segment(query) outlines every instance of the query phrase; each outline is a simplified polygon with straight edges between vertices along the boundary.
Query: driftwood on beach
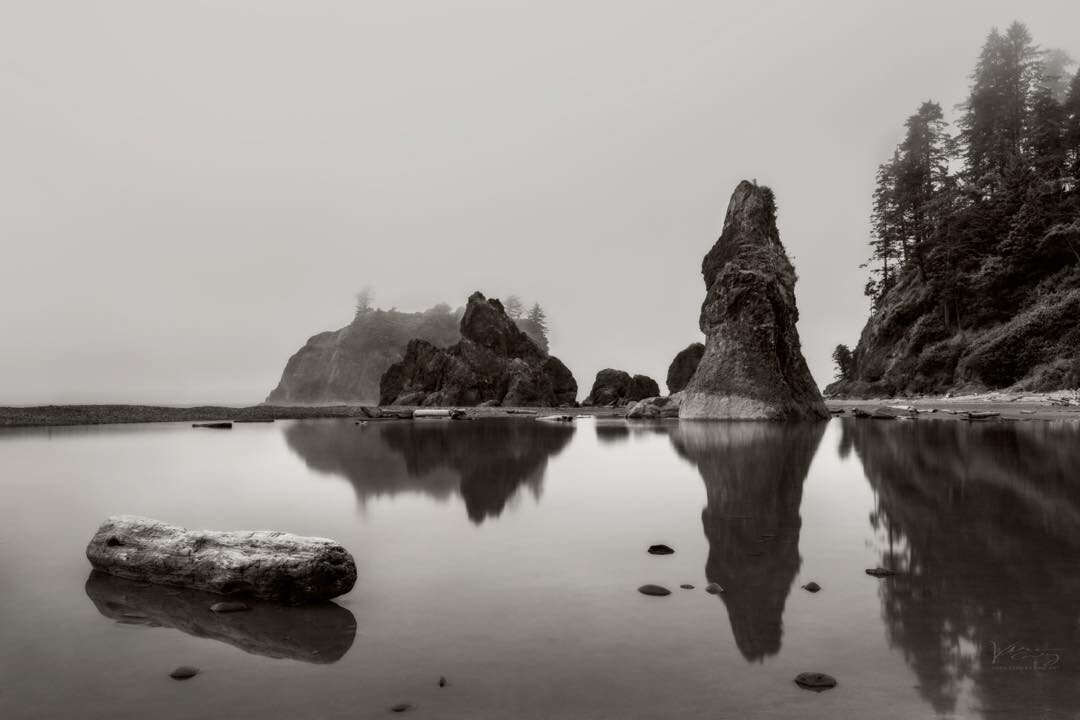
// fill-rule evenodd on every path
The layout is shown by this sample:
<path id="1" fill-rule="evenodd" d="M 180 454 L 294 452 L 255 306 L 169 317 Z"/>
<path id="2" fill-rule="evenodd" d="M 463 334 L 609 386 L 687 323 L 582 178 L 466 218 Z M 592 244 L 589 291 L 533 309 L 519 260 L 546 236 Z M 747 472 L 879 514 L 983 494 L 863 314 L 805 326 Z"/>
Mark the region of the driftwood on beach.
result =
<path id="1" fill-rule="evenodd" d="M 185 587 L 225 595 L 245 596 L 289 604 L 298 604 L 330 599 L 350 591 L 357 577 L 354 559 L 344 548 L 331 540 L 269 531 L 226 532 L 191 530 L 144 517 L 123 515 L 108 518 L 100 527 L 86 548 L 86 556 L 96 570 L 132 580 Z"/>

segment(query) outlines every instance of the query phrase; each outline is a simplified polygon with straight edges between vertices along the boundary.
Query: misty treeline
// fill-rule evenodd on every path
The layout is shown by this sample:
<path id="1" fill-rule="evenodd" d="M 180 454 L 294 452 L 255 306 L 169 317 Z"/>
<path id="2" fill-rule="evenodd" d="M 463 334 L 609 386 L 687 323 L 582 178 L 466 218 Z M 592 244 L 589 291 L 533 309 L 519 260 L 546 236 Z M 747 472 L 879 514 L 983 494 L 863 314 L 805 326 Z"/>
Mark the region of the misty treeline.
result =
<path id="1" fill-rule="evenodd" d="M 920 272 L 940 299 L 945 323 L 958 330 L 965 326 L 965 314 L 987 298 L 983 280 L 1011 264 L 1017 272 L 1034 272 L 1058 262 L 1080 263 L 1080 75 L 1067 72 L 1075 63 L 1064 50 L 1040 50 L 1023 24 L 1015 22 L 1003 33 L 994 28 L 983 46 L 971 77 L 970 94 L 960 106 L 955 127 L 950 127 L 938 102 L 925 102 L 905 121 L 906 135 L 889 160 L 878 167 L 871 216 L 872 273 L 865 290 L 876 310 L 904 272 Z"/>
<path id="2" fill-rule="evenodd" d="M 924 306 L 910 297 L 917 292 L 939 309 L 934 318 L 913 315 L 906 322 L 933 322 L 921 337 L 956 337 L 961 347 L 966 330 L 998 326 L 1014 318 L 1017 308 L 1040 296 L 1045 303 L 1056 294 L 1080 291 L 1080 71 L 1070 72 L 1077 63 L 1062 49 L 1041 50 L 1023 23 L 1015 22 L 1003 33 L 994 28 L 988 35 L 973 70 L 967 98 L 956 107 L 956 121 L 950 124 L 938 102 L 924 101 L 905 122 L 905 136 L 888 160 L 878 167 L 872 200 L 870 277 L 865 288 L 874 314 Z M 855 377 L 860 356 L 841 344 L 833 354 L 839 380 Z"/>
<path id="3" fill-rule="evenodd" d="M 389 346 L 403 345 L 400 335 L 416 332 L 416 324 L 419 320 L 437 337 L 446 337 L 446 341 L 436 344 L 443 347 L 452 344 L 458 340 L 458 326 L 465 309 L 463 305 L 453 309 L 448 303 L 440 303 L 420 313 L 402 313 L 395 307 L 385 310 L 374 306 L 374 291 L 366 285 L 356 296 L 353 325 L 365 325 L 372 342 L 384 342 Z M 515 320 L 516 324 L 546 351 L 548 347 L 548 325 L 546 312 L 537 301 L 527 308 L 520 295 L 512 294 L 502 301 L 508 316 Z M 403 338 L 406 342 L 412 336 Z"/>

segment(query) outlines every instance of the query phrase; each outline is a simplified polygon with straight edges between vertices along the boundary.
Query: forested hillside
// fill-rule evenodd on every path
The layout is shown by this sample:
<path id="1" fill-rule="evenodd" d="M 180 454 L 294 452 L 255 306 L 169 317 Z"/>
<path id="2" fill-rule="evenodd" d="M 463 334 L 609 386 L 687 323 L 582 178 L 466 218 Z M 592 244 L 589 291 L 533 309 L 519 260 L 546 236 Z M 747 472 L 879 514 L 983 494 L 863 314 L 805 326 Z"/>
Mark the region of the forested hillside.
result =
<path id="1" fill-rule="evenodd" d="M 985 41 L 972 74 L 968 97 L 956 109 L 956 121 L 950 124 L 939 102 L 926 101 L 905 121 L 905 138 L 878 170 L 872 202 L 870 276 L 866 288 L 872 313 L 853 352 L 843 345 L 836 348 L 837 380 L 825 392 L 835 395 L 890 395 L 1007 388 L 1042 390 L 1080 386 L 1080 72 L 1070 72 L 1076 64 L 1064 50 L 1040 50 L 1023 24 L 1014 23 L 1003 33 L 993 29 Z"/>

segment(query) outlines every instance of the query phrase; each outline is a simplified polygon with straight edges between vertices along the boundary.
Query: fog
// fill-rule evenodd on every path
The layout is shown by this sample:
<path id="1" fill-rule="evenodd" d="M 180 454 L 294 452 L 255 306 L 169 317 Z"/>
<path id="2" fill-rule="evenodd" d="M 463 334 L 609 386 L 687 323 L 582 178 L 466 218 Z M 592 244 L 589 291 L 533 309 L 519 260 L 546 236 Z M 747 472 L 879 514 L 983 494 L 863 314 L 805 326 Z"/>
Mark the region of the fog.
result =
<path id="1" fill-rule="evenodd" d="M 869 203 L 876 165 L 889 156 L 908 116 L 930 98 L 949 110 L 965 96 L 969 74 L 989 28 L 1021 19 L 1043 47 L 1063 47 L 1080 58 L 1080 2 L 771 2 L 510 2 L 398 3 L 246 1 L 149 3 L 142 0 L 5 0 L 0 33 L 0 323 L 0 404 L 64 402 L 240 403 L 261 401 L 277 382 L 286 360 L 310 335 L 348 323 L 356 290 L 371 285 L 377 305 L 415 311 L 442 302 L 460 306 L 471 291 L 541 302 L 550 322 L 552 351 L 574 371 L 584 397 L 596 371 L 609 365 L 663 379 L 673 354 L 700 336 L 701 258 L 719 235 L 728 197 L 740 179 L 755 179 L 776 191 L 781 236 L 795 264 L 803 350 L 819 385 L 832 380 L 831 350 L 839 341 L 854 345 L 869 309 L 863 294 Z"/>

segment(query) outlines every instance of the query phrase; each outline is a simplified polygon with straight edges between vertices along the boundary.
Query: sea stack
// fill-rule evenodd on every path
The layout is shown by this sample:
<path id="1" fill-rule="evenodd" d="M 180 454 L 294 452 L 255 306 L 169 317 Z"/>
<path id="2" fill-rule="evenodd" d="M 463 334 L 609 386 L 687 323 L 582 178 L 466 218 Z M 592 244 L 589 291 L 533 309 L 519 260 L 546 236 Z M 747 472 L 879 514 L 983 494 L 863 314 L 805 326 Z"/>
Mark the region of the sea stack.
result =
<path id="1" fill-rule="evenodd" d="M 576 403 L 577 383 L 569 369 L 555 356 L 550 355 L 510 318 L 499 300 L 475 291 L 469 298 L 460 323 L 461 341 L 443 349 L 419 338 L 409 341 L 402 360 L 389 366 L 380 382 L 380 405 L 455 406 L 474 406 L 488 402 L 509 406 L 568 406 Z"/>
<path id="2" fill-rule="evenodd" d="M 727 211 L 722 234 L 703 260 L 702 269 L 707 290 L 698 325 L 706 337 L 704 354 L 684 393 L 679 418 L 685 419 L 777 420 L 822 419 L 830 416 L 802 354 L 796 324 L 798 317 L 794 292 L 795 273 L 778 235 L 774 194 L 769 188 L 742 180 L 733 193 Z"/>

